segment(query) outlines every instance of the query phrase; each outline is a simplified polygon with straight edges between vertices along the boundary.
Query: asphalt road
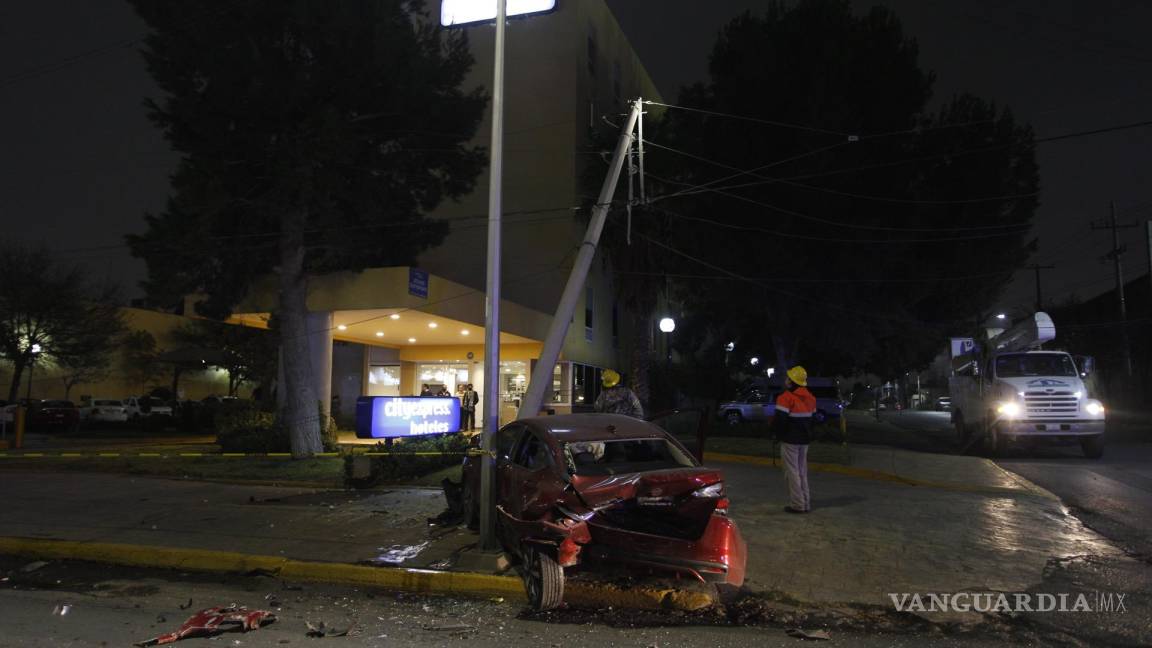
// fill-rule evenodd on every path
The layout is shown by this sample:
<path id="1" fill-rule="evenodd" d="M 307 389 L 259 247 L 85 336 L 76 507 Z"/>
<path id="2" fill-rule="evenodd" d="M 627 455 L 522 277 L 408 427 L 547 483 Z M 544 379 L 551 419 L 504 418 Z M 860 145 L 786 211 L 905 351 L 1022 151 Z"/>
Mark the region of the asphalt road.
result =
<path id="1" fill-rule="evenodd" d="M 1020 475 L 1057 495 L 1083 522 L 1139 557 L 1152 561 L 1152 443 L 1125 440 L 1107 442 L 1104 458 L 1094 460 L 1085 458 L 1078 445 L 1056 445 L 1040 444 L 1010 448 L 1006 456 L 995 459 L 999 465 Z M 901 413 L 882 412 L 881 420 L 892 425 L 895 429 L 875 434 L 866 441 L 931 452 L 958 452 L 957 441 L 946 412 L 909 411 Z"/>
<path id="2" fill-rule="evenodd" d="M 645 648 L 698 647 L 796 646 L 799 640 L 787 635 L 784 627 L 734 626 L 725 617 L 689 618 L 666 612 L 578 611 L 532 614 L 520 606 L 504 602 L 411 596 L 357 588 L 288 583 L 266 576 L 206 576 L 68 562 L 36 563 L 0 556 L 0 647 L 51 646 L 55 647 L 126 646 L 175 630 L 191 615 L 208 607 L 238 605 L 275 612 L 277 620 L 255 631 L 226 633 L 217 640 L 189 639 L 177 645 L 268 647 L 303 645 L 332 645 L 346 648 L 456 646 L 475 648 L 610 646 Z M 1015 646 L 1008 637 L 948 636 L 934 630 L 896 634 L 842 632 L 832 629 L 826 645 L 873 647 L 952 646 Z M 335 636 L 308 637 L 309 625 L 335 631 Z"/>

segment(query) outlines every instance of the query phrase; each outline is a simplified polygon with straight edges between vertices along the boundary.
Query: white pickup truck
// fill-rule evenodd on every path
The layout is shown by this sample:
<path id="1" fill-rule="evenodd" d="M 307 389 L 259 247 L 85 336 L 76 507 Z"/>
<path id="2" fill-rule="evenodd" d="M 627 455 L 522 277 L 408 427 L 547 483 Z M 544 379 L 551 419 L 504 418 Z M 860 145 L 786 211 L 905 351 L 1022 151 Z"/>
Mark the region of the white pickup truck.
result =
<path id="1" fill-rule="evenodd" d="M 952 401 L 952 420 L 960 437 L 961 445 L 966 447 L 977 437 L 989 454 L 1002 453 L 1012 440 L 1077 440 L 1085 455 L 1095 459 L 1103 455 L 1106 410 L 1101 402 L 1091 397 L 1083 379 L 1087 375 L 1068 352 L 1043 350 L 1041 345 L 1055 339 L 1055 327 L 1047 313 L 1039 312 L 1020 324 L 991 338 L 982 345 L 966 340 L 961 346 L 968 352 L 953 355 L 953 373 L 949 382 Z"/>
<path id="2" fill-rule="evenodd" d="M 173 417 L 173 412 L 172 408 L 159 399 L 147 396 L 131 396 L 123 400 L 123 405 L 129 419 L 134 420 L 143 417 L 158 416 Z"/>

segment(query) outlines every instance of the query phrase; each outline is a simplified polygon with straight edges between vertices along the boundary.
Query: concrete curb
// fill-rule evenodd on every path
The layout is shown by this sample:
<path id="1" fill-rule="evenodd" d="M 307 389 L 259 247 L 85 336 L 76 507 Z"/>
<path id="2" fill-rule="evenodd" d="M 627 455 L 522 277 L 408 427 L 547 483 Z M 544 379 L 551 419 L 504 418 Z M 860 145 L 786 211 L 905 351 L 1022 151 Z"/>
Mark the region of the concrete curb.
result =
<path id="1" fill-rule="evenodd" d="M 905 477 L 894 473 L 837 464 L 819 463 L 808 463 L 809 471 L 833 473 L 854 477 L 918 487 L 923 487 L 960 492 L 992 494 L 1018 494 L 1023 490 L 1039 496 L 1052 497 L 1050 493 L 1015 474 L 1007 471 L 994 462 L 987 459 L 980 459 L 999 470 L 1008 474 L 1011 480 L 1021 483 L 1022 489 L 993 486 L 976 486 L 962 483 L 922 480 Z M 722 462 L 752 464 L 780 468 L 780 462 L 777 458 L 726 454 L 705 452 L 705 460 Z"/>
<path id="2" fill-rule="evenodd" d="M 518 603 L 526 602 L 522 581 L 515 577 L 478 573 L 380 567 L 353 564 L 304 561 L 280 557 L 184 548 L 12 537 L 0 537 L 0 553 L 39 559 L 69 559 L 138 567 L 241 574 L 253 571 L 269 572 L 281 579 L 374 587 L 384 589 L 435 595 L 453 595 L 482 598 L 499 597 Z M 606 583 L 570 582 L 565 590 L 565 602 L 576 606 L 695 611 L 717 603 L 715 592 L 665 587 L 642 587 L 624 588 Z"/>

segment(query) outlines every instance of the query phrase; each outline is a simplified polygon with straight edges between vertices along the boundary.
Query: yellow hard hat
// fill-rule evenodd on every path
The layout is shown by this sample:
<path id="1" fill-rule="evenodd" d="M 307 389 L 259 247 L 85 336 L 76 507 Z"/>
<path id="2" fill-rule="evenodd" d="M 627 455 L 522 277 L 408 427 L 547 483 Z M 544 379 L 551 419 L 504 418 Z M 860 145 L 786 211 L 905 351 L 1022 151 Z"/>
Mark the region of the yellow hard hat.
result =
<path id="1" fill-rule="evenodd" d="M 806 369 L 803 367 L 798 365 L 787 370 L 786 374 L 789 380 L 790 380 L 795 384 L 801 386 L 806 386 L 808 377 Z"/>
<path id="2" fill-rule="evenodd" d="M 619 373 L 611 369 L 607 369 L 602 372 L 602 385 L 606 388 L 610 388 L 619 384 L 621 378 Z"/>

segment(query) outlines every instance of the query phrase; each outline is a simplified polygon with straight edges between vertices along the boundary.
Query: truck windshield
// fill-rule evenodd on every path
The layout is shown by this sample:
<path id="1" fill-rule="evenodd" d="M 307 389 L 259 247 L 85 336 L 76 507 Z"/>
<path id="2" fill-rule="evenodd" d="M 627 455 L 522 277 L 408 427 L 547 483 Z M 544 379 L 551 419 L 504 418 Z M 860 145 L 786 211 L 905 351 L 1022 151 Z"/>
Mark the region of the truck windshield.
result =
<path id="1" fill-rule="evenodd" d="M 997 356 L 995 367 L 997 377 L 1050 376 L 1073 377 L 1078 375 L 1071 357 L 1065 354 L 1050 353 L 1048 354 L 1012 354 Z"/>

